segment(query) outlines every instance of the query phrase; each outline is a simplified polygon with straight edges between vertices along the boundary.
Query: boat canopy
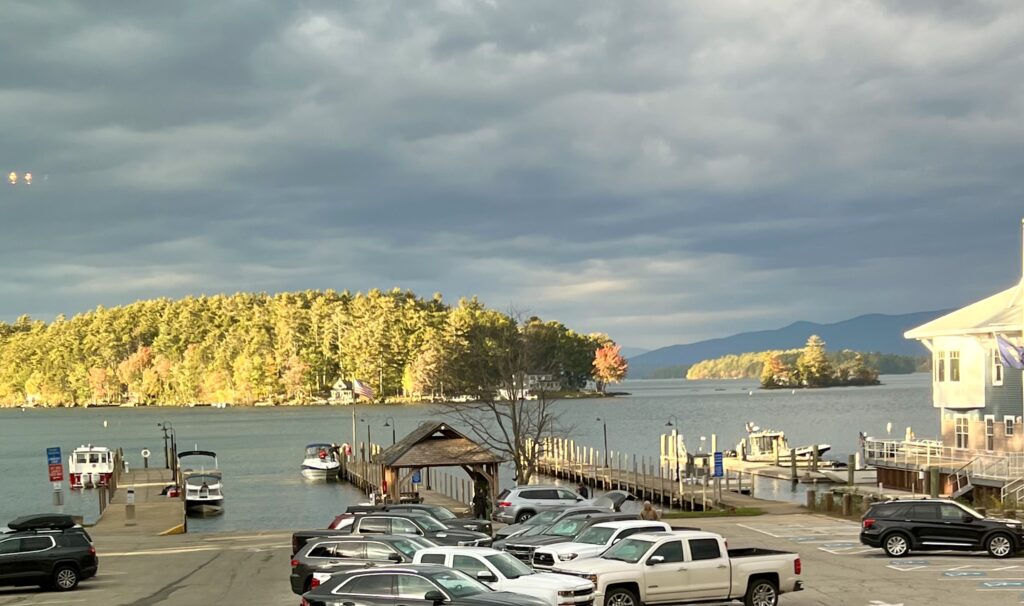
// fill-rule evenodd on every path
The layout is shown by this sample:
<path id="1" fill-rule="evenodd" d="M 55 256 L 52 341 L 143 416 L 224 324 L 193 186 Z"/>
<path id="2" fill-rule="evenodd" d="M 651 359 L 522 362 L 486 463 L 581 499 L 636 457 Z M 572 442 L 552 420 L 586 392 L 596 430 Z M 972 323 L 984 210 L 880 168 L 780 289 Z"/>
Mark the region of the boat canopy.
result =
<path id="1" fill-rule="evenodd" d="M 197 450 L 192 450 L 190 451 L 185 451 L 178 454 L 179 459 L 190 456 L 205 456 L 213 458 L 216 458 L 216 453 L 211 451 Z"/>
<path id="2" fill-rule="evenodd" d="M 325 448 L 330 449 L 336 447 L 332 444 L 326 443 L 311 443 L 306 446 L 307 449 L 316 448 Z"/>

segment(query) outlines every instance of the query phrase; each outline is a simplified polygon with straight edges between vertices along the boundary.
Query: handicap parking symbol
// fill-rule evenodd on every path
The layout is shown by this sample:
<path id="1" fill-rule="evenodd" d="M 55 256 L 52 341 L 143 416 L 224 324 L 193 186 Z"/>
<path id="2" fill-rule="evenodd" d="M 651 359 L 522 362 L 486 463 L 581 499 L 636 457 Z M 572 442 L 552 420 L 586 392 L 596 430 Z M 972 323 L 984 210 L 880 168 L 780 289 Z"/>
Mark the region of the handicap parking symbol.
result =
<path id="1" fill-rule="evenodd" d="M 948 571 L 943 573 L 944 576 L 949 577 L 982 577 L 987 576 L 986 573 L 978 571 Z"/>
<path id="2" fill-rule="evenodd" d="M 1024 588 L 1024 581 L 987 581 L 979 584 L 979 588 L 988 589 L 1003 589 Z"/>
<path id="3" fill-rule="evenodd" d="M 889 565 L 896 566 L 925 566 L 929 565 L 929 560 L 905 560 L 902 559 L 898 560 L 892 560 Z"/>

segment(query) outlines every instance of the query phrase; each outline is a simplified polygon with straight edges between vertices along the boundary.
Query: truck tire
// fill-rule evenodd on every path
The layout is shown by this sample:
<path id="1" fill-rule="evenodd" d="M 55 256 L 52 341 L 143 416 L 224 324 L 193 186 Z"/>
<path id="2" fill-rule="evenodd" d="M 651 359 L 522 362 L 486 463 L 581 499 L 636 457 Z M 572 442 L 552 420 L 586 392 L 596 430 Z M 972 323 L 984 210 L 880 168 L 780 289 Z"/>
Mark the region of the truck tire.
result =
<path id="1" fill-rule="evenodd" d="M 910 551 L 910 540 L 909 536 L 901 532 L 893 532 L 884 537 L 882 545 L 885 553 L 891 557 L 898 558 L 907 555 Z"/>
<path id="2" fill-rule="evenodd" d="M 629 589 L 623 588 L 613 588 L 606 593 L 604 600 L 604 606 L 641 606 L 639 599 L 635 593 Z"/>
<path id="3" fill-rule="evenodd" d="M 779 598 L 778 589 L 774 583 L 767 579 L 754 579 L 749 585 L 744 600 L 745 606 L 777 606 Z"/>
<path id="4" fill-rule="evenodd" d="M 988 552 L 992 557 L 999 558 L 1006 558 L 1012 556 L 1015 552 L 1013 540 L 1008 534 L 1000 532 L 990 535 L 986 540 L 985 545 Z"/>
<path id="5" fill-rule="evenodd" d="M 515 524 L 521 524 L 533 517 L 535 514 L 531 511 L 521 511 L 516 515 L 515 520 Z"/>
<path id="6" fill-rule="evenodd" d="M 56 591 L 68 591 L 74 589 L 79 583 L 79 575 L 78 571 L 74 566 L 63 564 L 57 566 L 53 572 L 50 583 L 50 587 Z"/>

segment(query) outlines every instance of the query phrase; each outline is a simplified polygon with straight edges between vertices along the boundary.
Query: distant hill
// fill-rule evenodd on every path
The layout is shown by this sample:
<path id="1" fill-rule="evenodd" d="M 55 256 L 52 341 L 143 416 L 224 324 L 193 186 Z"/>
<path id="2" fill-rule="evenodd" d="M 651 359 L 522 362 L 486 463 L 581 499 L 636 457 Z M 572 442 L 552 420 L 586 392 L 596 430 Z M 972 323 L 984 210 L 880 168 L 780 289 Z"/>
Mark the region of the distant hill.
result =
<path id="1" fill-rule="evenodd" d="M 927 354 L 925 348 L 916 341 L 904 339 L 903 334 L 906 330 L 923 324 L 949 312 L 949 309 L 896 315 L 870 314 L 831 324 L 798 321 L 779 329 L 740 333 L 732 336 L 664 347 L 629 359 L 629 373 L 632 378 L 648 378 L 658 370 L 670 366 L 685 367 L 700 361 L 732 354 L 770 350 L 785 350 L 803 347 L 809 335 L 817 334 L 826 342 L 830 352 L 845 349 L 866 352 L 875 352 L 914 356 Z M 673 376 L 683 376 L 685 372 Z"/>
<path id="2" fill-rule="evenodd" d="M 620 350 L 620 354 L 628 359 L 644 354 L 652 350 L 649 349 L 626 346 L 621 346 Z"/>

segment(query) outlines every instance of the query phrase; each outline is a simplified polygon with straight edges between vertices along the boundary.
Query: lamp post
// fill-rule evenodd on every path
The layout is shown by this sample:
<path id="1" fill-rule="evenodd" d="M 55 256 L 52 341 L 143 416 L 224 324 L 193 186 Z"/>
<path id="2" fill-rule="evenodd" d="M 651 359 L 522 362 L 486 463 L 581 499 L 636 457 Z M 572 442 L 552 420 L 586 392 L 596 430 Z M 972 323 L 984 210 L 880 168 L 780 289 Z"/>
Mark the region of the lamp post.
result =
<path id="1" fill-rule="evenodd" d="M 175 442 L 176 442 L 174 428 L 170 422 L 164 421 L 157 424 L 158 428 L 162 430 L 163 434 L 165 459 L 165 468 L 173 470 L 176 468 L 172 456 L 176 455 Z"/>
<path id="2" fill-rule="evenodd" d="M 385 428 L 391 427 L 392 431 L 392 444 L 394 445 L 396 442 L 396 428 L 397 424 L 392 416 L 388 416 L 384 425 Z"/>
<path id="3" fill-rule="evenodd" d="M 368 463 L 370 459 L 371 437 L 371 425 L 369 421 L 365 418 L 361 418 L 360 422 L 366 423 L 367 437 L 364 453 L 364 458 Z"/>
<path id="4" fill-rule="evenodd" d="M 669 415 L 669 418 L 664 426 L 673 428 L 673 432 L 674 442 L 672 450 L 675 461 L 675 475 L 676 481 L 680 481 L 680 454 L 678 450 L 679 441 L 677 436 L 679 432 L 677 428 L 679 424 L 678 419 L 675 415 Z"/>
<path id="5" fill-rule="evenodd" d="M 604 464 L 605 468 L 609 468 L 609 458 L 608 441 L 607 426 L 606 422 L 601 418 L 597 418 L 596 421 L 602 423 L 603 427 L 604 451 Z"/>

